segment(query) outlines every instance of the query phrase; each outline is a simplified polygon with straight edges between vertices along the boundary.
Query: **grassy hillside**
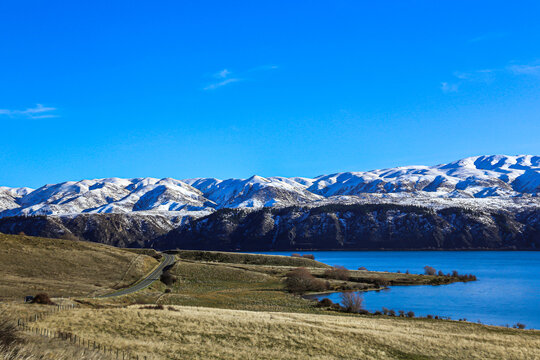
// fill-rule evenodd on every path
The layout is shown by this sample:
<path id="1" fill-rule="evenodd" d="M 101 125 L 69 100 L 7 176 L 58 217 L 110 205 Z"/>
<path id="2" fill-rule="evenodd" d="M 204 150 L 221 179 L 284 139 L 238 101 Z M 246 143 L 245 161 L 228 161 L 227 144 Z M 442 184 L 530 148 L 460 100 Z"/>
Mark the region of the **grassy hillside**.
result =
<path id="1" fill-rule="evenodd" d="M 54 315 L 38 323 L 50 329 L 64 329 L 107 345 L 145 355 L 150 359 L 359 359 L 526 359 L 540 358 L 540 332 L 490 327 L 481 325 L 446 321 L 363 316 L 359 317 L 272 312 L 259 312 L 179 306 L 173 306 L 161 311 L 131 307 L 119 309 L 80 309 Z"/>
<path id="2" fill-rule="evenodd" d="M 8 235 L 0 234 L 0 299 L 19 298 L 25 295 L 34 295 L 40 292 L 45 292 L 54 297 L 67 296 L 88 296 L 107 292 L 117 288 L 124 287 L 138 280 L 159 262 L 155 258 L 146 255 L 133 253 L 120 249 L 100 244 L 68 240 L 50 239 L 16 235 Z"/>

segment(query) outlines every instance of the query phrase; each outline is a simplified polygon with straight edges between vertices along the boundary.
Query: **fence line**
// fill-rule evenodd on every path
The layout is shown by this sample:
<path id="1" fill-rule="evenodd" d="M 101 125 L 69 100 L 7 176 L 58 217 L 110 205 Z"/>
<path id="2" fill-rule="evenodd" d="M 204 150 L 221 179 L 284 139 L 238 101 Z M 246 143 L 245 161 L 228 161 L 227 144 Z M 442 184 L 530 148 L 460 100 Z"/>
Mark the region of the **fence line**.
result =
<path id="1" fill-rule="evenodd" d="M 70 305 L 58 305 L 51 311 L 36 314 L 23 318 L 19 318 L 16 325 L 22 330 L 37 335 L 53 339 L 58 339 L 66 341 L 74 345 L 81 347 L 85 350 L 87 349 L 107 355 L 114 359 L 131 360 L 147 360 L 147 356 L 140 356 L 136 354 L 108 346 L 95 341 L 86 339 L 69 332 L 51 330 L 46 328 L 41 328 L 31 324 L 46 317 L 44 316 L 66 310 L 74 309 L 76 306 L 72 304 Z"/>

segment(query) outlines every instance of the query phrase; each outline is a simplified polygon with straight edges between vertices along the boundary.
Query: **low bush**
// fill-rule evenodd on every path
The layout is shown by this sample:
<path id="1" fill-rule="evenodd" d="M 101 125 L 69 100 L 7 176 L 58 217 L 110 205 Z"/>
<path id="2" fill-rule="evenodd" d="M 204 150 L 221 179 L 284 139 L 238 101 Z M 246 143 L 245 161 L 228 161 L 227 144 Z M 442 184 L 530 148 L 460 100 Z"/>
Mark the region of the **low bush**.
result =
<path id="1" fill-rule="evenodd" d="M 428 314 L 426 317 L 429 319 L 433 319 L 433 315 Z"/>
<path id="2" fill-rule="evenodd" d="M 36 295 L 31 302 L 32 303 L 48 305 L 55 305 L 55 303 L 51 301 L 51 300 L 48 295 L 49 294 L 44 293 L 40 293 Z"/>
<path id="3" fill-rule="evenodd" d="M 373 279 L 372 282 L 375 285 L 379 287 L 385 287 L 389 285 L 390 283 L 390 282 L 384 279 Z"/>
<path id="4" fill-rule="evenodd" d="M 322 291 L 327 290 L 327 284 L 322 280 L 315 278 L 309 271 L 304 268 L 298 268 L 289 272 L 285 280 L 285 284 L 288 291 L 293 293 L 297 293 L 301 294 L 310 291 Z"/>
<path id="5" fill-rule="evenodd" d="M 324 298 L 320 300 L 317 305 L 319 307 L 330 307 L 335 304 L 328 298 Z"/>
<path id="6" fill-rule="evenodd" d="M 444 274 L 440 269 L 438 272 L 438 276 L 444 276 Z"/>
<path id="7" fill-rule="evenodd" d="M 22 343 L 23 339 L 19 335 L 18 330 L 15 324 L 11 322 L 4 313 L 0 313 L 0 349 L 8 349 L 15 345 Z"/>
<path id="8" fill-rule="evenodd" d="M 301 257 L 301 255 L 297 253 L 293 253 L 292 252 L 291 257 L 296 257 L 297 258 Z"/>
<path id="9" fill-rule="evenodd" d="M 333 268 L 325 270 L 324 275 L 325 277 L 333 279 L 342 280 L 349 280 L 350 276 L 350 271 L 344 267 L 342 266 L 334 266 Z"/>
<path id="10" fill-rule="evenodd" d="M 395 310 L 391 309 L 388 311 L 388 315 L 391 316 L 396 316 L 396 314 Z"/>
<path id="11" fill-rule="evenodd" d="M 164 291 L 164 293 L 170 293 L 173 291 L 169 288 L 166 288 Z"/>
<path id="12" fill-rule="evenodd" d="M 360 312 L 363 308 L 363 298 L 360 292 L 343 292 L 340 296 L 342 305 L 346 310 L 348 312 L 356 313 Z"/>
<path id="13" fill-rule="evenodd" d="M 171 271 L 164 271 L 160 277 L 160 281 L 166 285 L 168 286 L 172 286 L 177 280 L 176 276 L 175 276 L 169 272 Z"/>
<path id="14" fill-rule="evenodd" d="M 407 317 L 412 318 L 416 317 L 415 316 L 415 313 L 413 311 L 409 311 L 408 313 L 407 311 Z"/>
<path id="15" fill-rule="evenodd" d="M 367 268 L 363 266 L 362 266 L 358 268 L 358 270 L 367 271 Z"/>
<path id="16" fill-rule="evenodd" d="M 164 310 L 164 306 L 160 304 L 155 304 L 157 305 L 153 305 L 143 306 L 142 309 L 160 310 Z"/>
<path id="17" fill-rule="evenodd" d="M 404 317 L 405 315 L 405 311 L 403 310 L 399 310 L 398 312 L 400 317 Z"/>
<path id="18" fill-rule="evenodd" d="M 430 266 L 425 266 L 424 269 L 425 274 L 428 275 L 436 275 L 437 272 L 436 269 Z"/>
<path id="19" fill-rule="evenodd" d="M 308 259 L 315 260 L 315 256 L 312 254 L 303 254 L 302 257 Z"/>
<path id="20" fill-rule="evenodd" d="M 514 328 L 519 329 L 525 329 L 526 327 L 526 325 L 518 322 L 518 324 L 517 322 L 514 326 Z"/>

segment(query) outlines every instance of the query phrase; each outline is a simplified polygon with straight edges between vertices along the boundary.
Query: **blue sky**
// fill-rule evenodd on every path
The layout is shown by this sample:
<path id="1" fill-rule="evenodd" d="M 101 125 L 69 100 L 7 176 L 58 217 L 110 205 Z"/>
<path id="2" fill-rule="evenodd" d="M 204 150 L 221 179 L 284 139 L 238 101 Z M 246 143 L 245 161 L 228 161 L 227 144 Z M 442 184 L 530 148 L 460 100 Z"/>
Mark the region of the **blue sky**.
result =
<path id="1" fill-rule="evenodd" d="M 480 154 L 540 154 L 540 3 L 536 1 L 282 1 L 23 1 L 0 1 L 0 185 L 37 187 L 46 183 L 104 177 L 193 177 L 306 176 L 417 164 L 435 164 Z"/>

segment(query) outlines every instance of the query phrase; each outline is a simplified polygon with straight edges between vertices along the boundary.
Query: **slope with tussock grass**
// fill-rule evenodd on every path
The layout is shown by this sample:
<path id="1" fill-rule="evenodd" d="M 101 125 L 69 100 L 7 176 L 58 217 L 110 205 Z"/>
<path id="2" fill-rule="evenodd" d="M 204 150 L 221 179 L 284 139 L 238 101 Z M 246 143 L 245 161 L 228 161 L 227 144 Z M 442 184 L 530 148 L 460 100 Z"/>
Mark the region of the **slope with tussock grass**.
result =
<path id="1" fill-rule="evenodd" d="M 133 307 L 117 309 L 78 309 L 69 314 L 60 313 L 42 320 L 39 325 L 54 329 L 63 329 L 117 348 L 129 350 L 152 359 L 354 359 L 532 359 L 540 357 L 540 331 L 524 331 L 448 321 L 359 316 L 337 316 L 293 313 L 261 312 L 176 306 L 166 306 L 164 310 Z"/>
<path id="2" fill-rule="evenodd" d="M 88 295 L 106 292 L 126 286 L 138 280 L 159 262 L 152 257 L 142 254 L 138 254 L 105 245 L 79 241 L 41 238 L 26 236 L 0 234 L 0 299 L 20 298 L 25 295 L 34 295 L 41 292 L 48 293 L 51 297 Z"/>

